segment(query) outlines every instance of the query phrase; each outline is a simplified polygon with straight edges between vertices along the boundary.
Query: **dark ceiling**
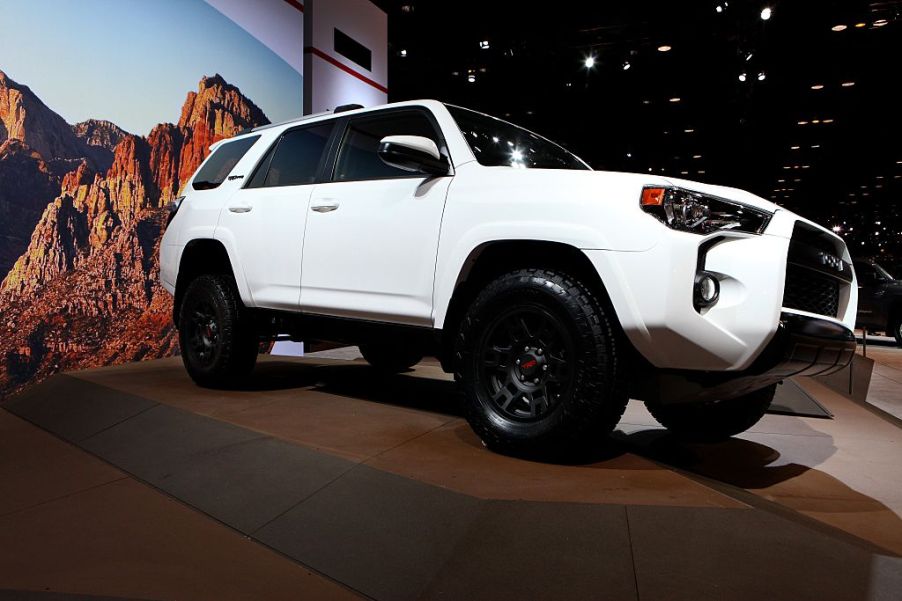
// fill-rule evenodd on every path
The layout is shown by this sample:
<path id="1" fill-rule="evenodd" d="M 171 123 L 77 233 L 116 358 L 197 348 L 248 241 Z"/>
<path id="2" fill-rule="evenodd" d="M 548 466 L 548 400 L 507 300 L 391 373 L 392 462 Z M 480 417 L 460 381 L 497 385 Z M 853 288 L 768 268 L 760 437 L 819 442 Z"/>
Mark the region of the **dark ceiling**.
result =
<path id="1" fill-rule="evenodd" d="M 742 0 L 518 3 L 510 2 L 414 2 L 401 0 L 376 2 L 389 14 L 389 99 L 435 98 L 500 116 L 558 141 L 599 169 L 652 172 L 748 189 L 831 227 L 842 226 L 854 253 L 902 255 L 900 207 L 902 164 L 898 89 L 902 51 L 902 0 L 884 2 L 787 0 L 771 2 Z M 770 19 L 762 20 L 762 9 L 771 8 Z M 596 63 L 588 69 L 584 60 L 591 55 Z"/>

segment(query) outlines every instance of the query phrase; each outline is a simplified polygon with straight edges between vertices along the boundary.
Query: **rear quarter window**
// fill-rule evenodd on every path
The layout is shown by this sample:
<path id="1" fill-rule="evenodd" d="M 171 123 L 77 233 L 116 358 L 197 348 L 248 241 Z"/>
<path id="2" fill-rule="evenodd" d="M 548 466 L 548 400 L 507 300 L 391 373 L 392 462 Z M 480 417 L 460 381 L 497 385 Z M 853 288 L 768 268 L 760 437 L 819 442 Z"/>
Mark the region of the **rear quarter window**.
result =
<path id="1" fill-rule="evenodd" d="M 226 178 L 235 166 L 254 144 L 259 140 L 260 135 L 242 138 L 221 144 L 203 165 L 193 179 L 192 186 L 195 190 L 206 190 L 218 187 Z"/>

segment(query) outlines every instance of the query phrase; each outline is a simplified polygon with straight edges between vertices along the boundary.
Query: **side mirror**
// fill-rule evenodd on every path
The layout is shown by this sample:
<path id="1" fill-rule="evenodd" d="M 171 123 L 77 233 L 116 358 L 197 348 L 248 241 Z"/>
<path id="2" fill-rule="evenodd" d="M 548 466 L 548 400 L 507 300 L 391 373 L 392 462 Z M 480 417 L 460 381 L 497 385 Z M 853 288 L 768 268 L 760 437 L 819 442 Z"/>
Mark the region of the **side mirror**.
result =
<path id="1" fill-rule="evenodd" d="M 384 137 L 380 142 L 377 154 L 381 160 L 388 165 L 410 172 L 421 172 L 436 176 L 447 175 L 449 171 L 448 161 L 441 155 L 434 141 L 426 137 L 406 135 L 393 135 Z"/>

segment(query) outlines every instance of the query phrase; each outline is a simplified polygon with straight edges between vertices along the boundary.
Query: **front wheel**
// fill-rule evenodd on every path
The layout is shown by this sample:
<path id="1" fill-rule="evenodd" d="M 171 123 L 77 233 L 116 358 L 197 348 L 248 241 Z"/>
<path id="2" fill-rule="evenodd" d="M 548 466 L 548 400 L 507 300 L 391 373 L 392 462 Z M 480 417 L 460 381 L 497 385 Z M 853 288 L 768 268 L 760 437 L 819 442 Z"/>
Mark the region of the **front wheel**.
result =
<path id="1" fill-rule="evenodd" d="M 646 403 L 647 408 L 656 420 L 676 436 L 690 442 L 719 442 L 745 431 L 755 425 L 763 416 L 769 407 L 775 394 L 776 384 L 732 399 L 667 405 L 652 403 Z"/>
<path id="2" fill-rule="evenodd" d="M 182 359 L 188 373 L 197 385 L 213 388 L 227 388 L 235 386 L 252 371 L 257 358 L 259 343 L 251 320 L 240 300 L 230 278 L 219 275 L 201 275 L 189 284 L 180 308 L 178 328 Z"/>
<path id="3" fill-rule="evenodd" d="M 505 452 L 525 453 L 581 449 L 609 434 L 619 421 L 628 400 L 622 349 L 612 318 L 587 286 L 566 274 L 550 270 L 524 269 L 503 275 L 489 284 L 471 305 L 461 325 L 456 347 L 458 365 L 457 374 L 464 394 L 465 414 L 472 428 L 488 447 Z"/>

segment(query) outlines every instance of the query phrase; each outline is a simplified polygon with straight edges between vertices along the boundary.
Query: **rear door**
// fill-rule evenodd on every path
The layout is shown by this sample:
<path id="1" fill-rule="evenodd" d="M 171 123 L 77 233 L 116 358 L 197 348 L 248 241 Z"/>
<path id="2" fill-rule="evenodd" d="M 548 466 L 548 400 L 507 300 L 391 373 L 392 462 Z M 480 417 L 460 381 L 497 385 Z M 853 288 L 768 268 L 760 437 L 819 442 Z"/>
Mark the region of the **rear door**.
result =
<path id="1" fill-rule="evenodd" d="M 434 275 L 441 221 L 451 177 L 409 172 L 384 164 L 377 154 L 378 143 L 387 135 L 415 135 L 431 138 L 443 154 L 448 157 L 446 146 L 436 121 L 426 109 L 413 107 L 368 113 L 348 119 L 341 135 L 331 181 L 317 185 L 311 199 L 303 257 L 301 309 L 307 312 L 416 325 L 431 325 Z"/>
<path id="2" fill-rule="evenodd" d="M 320 177 L 335 121 L 327 121 L 296 127 L 285 131 L 263 157 L 244 186 L 232 195 L 221 214 L 216 237 L 230 237 L 238 259 L 238 268 L 242 269 L 256 307 L 296 311 L 299 303 L 303 244 L 310 195 Z"/>

